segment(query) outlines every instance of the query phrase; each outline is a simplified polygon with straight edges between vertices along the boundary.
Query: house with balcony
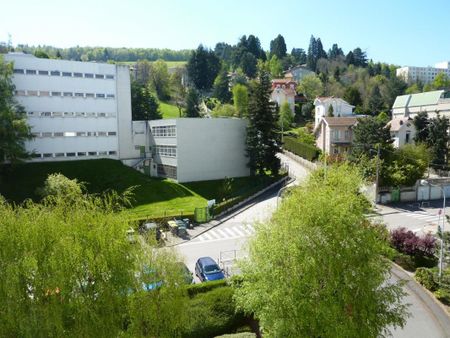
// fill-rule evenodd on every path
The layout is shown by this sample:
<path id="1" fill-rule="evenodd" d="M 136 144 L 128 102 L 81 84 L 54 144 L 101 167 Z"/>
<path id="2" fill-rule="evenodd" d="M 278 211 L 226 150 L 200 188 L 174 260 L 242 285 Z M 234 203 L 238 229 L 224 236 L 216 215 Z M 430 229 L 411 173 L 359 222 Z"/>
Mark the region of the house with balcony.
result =
<path id="1" fill-rule="evenodd" d="M 353 139 L 353 128 L 357 123 L 357 117 L 322 117 L 318 125 L 315 129 L 316 145 L 323 153 L 331 155 L 349 154 L 351 151 Z"/>

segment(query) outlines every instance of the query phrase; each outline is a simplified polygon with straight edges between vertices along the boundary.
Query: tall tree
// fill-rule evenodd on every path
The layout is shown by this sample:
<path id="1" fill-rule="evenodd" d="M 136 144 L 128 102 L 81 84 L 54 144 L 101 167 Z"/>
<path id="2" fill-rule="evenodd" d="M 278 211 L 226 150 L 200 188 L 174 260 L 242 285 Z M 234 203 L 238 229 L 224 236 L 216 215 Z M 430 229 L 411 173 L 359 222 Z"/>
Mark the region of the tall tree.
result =
<path id="1" fill-rule="evenodd" d="M 221 67 L 219 59 L 214 52 L 206 49 L 201 45 L 194 51 L 193 51 L 187 65 L 187 69 L 190 81 L 193 83 L 198 90 L 208 90 L 212 88 L 213 83 L 219 72 Z"/>
<path id="2" fill-rule="evenodd" d="M 182 115 L 182 109 L 185 105 L 186 93 L 186 88 L 183 83 L 184 79 L 184 69 L 180 68 L 177 68 L 172 74 L 170 79 L 172 92 L 171 95 L 172 99 L 174 100 L 179 112 L 179 117 L 183 116 Z"/>
<path id="3" fill-rule="evenodd" d="M 344 56 L 344 54 L 341 48 L 335 43 L 336 44 L 333 44 L 331 49 L 329 50 L 328 55 L 329 59 L 333 60 L 338 58 Z"/>
<path id="4" fill-rule="evenodd" d="M 250 97 L 248 111 L 248 117 L 249 123 L 247 129 L 247 154 L 249 158 L 250 173 L 264 175 L 268 169 L 274 175 L 278 174 L 280 167 L 280 160 L 275 156 L 280 150 L 280 138 L 277 125 L 278 118 L 278 112 L 274 103 L 270 101 L 271 84 L 267 72 L 261 72 L 258 80 L 254 82 L 250 88 Z"/>
<path id="5" fill-rule="evenodd" d="M 347 101 L 347 102 L 356 107 L 361 107 L 363 103 L 362 100 L 361 95 L 358 89 L 352 86 L 350 86 L 346 88 L 343 98 Z"/>
<path id="6" fill-rule="evenodd" d="M 246 86 L 242 84 L 236 84 L 232 89 L 234 106 L 237 112 L 239 117 L 246 117 L 248 112 L 248 107 L 249 95 L 248 91 L 247 86 Z"/>
<path id="7" fill-rule="evenodd" d="M 280 33 L 275 39 L 270 42 L 270 54 L 271 56 L 275 55 L 280 59 L 284 58 L 286 55 L 286 44 L 284 38 Z"/>
<path id="8" fill-rule="evenodd" d="M 186 102 L 185 117 L 200 117 L 200 96 L 197 90 L 193 88 L 190 88 L 187 92 L 186 98 Z"/>
<path id="9" fill-rule="evenodd" d="M 376 157 L 378 146 L 380 146 L 381 158 L 385 158 L 389 156 L 390 152 L 393 150 L 392 143 L 393 141 L 391 137 L 389 127 L 387 127 L 384 121 L 372 116 L 358 119 L 358 122 L 353 129 L 353 140 L 352 157 L 358 158 L 364 155 L 370 158 Z"/>
<path id="10" fill-rule="evenodd" d="M 361 50 L 362 49 L 358 47 L 353 50 L 353 53 L 354 65 L 360 67 L 366 67 L 368 63 L 366 53 Z"/>
<path id="11" fill-rule="evenodd" d="M 448 168 L 448 149 L 449 135 L 448 131 L 449 127 L 449 121 L 447 117 L 443 116 L 437 115 L 437 117 L 430 120 L 428 127 L 428 134 L 427 143 L 429 146 L 431 152 L 432 158 L 431 167 L 438 169 Z"/>
<path id="12" fill-rule="evenodd" d="M 414 117 L 413 121 L 414 127 L 415 125 L 416 132 L 414 140 L 417 143 L 423 143 L 427 142 L 429 133 L 429 130 L 428 125 L 429 125 L 428 114 L 426 111 L 421 111 Z"/>
<path id="13" fill-rule="evenodd" d="M 157 100 L 151 92 L 148 86 L 139 84 L 138 82 L 134 81 L 131 85 L 131 92 L 132 114 L 132 120 L 138 121 L 149 120 L 161 119 L 162 115 L 159 109 L 159 104 Z"/>
<path id="14" fill-rule="evenodd" d="M 313 100 L 318 96 L 322 95 L 324 90 L 323 85 L 321 81 L 317 75 L 313 74 L 308 74 L 310 75 L 305 76 L 300 82 L 297 88 L 297 91 L 303 93 L 306 97 L 307 99 L 312 100 Z"/>
<path id="15" fill-rule="evenodd" d="M 168 100 L 170 97 L 170 76 L 168 71 L 168 67 L 166 62 L 162 60 L 157 60 L 151 64 L 149 78 L 149 85 L 152 90 L 156 92 L 158 99 L 163 100 Z"/>
<path id="16" fill-rule="evenodd" d="M 232 94 L 231 95 L 229 76 L 226 67 L 222 67 L 221 71 L 220 72 L 214 82 L 213 90 L 213 96 L 220 100 L 222 103 L 226 103 L 230 102 Z"/>
<path id="17" fill-rule="evenodd" d="M 378 337 L 389 333 L 388 326 L 401 327 L 406 323 L 407 307 L 402 298 L 406 295 L 399 282 L 395 283 L 389 281 L 391 265 L 383 256 L 385 252 L 390 250 L 384 233 L 379 226 L 372 225 L 366 217 L 369 203 L 359 192 L 363 181 L 354 168 L 345 165 L 340 167 L 333 166 L 327 169 L 326 177 L 323 170 L 314 172 L 306 183 L 294 189 L 282 202 L 280 207 L 269 221 L 256 225 L 256 233 L 249 243 L 249 259 L 242 264 L 243 280 L 235 289 L 235 298 L 240 309 L 253 314 L 259 321 L 267 336 L 274 337 Z"/>
<path id="18" fill-rule="evenodd" d="M 281 77 L 283 73 L 283 69 L 282 65 L 280 61 L 276 55 L 273 55 L 270 60 L 269 63 L 270 72 L 273 78 Z"/>
<path id="19" fill-rule="evenodd" d="M 29 157 L 30 155 L 25 148 L 25 142 L 32 139 L 31 128 L 27 122 L 25 108 L 18 104 L 14 96 L 14 92 L 15 88 L 11 79 L 13 71 L 12 64 L 4 62 L 0 54 L 0 165 L 6 162 L 13 163 Z"/>
<path id="20" fill-rule="evenodd" d="M 288 102 L 285 102 L 281 105 L 280 110 L 279 118 L 278 122 L 279 126 L 282 131 L 285 131 L 290 129 L 292 124 L 294 121 L 294 116 L 291 110 L 290 106 Z"/>
<path id="21" fill-rule="evenodd" d="M 321 58 L 327 58 L 327 54 L 324 49 L 320 38 L 318 38 L 316 42 L 316 49 L 317 47 L 316 56 L 317 60 Z"/>
<path id="22" fill-rule="evenodd" d="M 256 76 L 257 72 L 257 60 L 256 58 L 253 54 L 249 52 L 245 52 L 241 57 L 240 64 L 240 66 L 245 75 L 249 77 L 249 78 L 253 78 Z"/>
<path id="23" fill-rule="evenodd" d="M 381 94 L 379 86 L 376 83 L 372 88 L 370 92 L 369 100 L 368 101 L 368 109 L 370 114 L 372 115 L 376 115 L 380 113 L 384 108 L 384 101 Z"/>
<path id="24" fill-rule="evenodd" d="M 224 62 L 229 63 L 231 62 L 232 54 L 233 49 L 232 46 L 224 42 L 221 42 L 217 43 L 214 49 L 214 53 L 215 53 L 217 57 L 224 61 Z"/>
<path id="25" fill-rule="evenodd" d="M 308 49 L 307 58 L 307 64 L 308 68 L 314 71 L 316 70 L 317 60 L 317 42 L 314 36 L 312 34 L 310 40 L 310 41 Z"/>
<path id="26" fill-rule="evenodd" d="M 295 63 L 299 64 L 301 65 L 306 63 L 307 61 L 307 56 L 305 52 L 302 48 L 293 48 L 291 52 L 291 55 L 294 59 Z"/>
<path id="27" fill-rule="evenodd" d="M 446 73 L 440 72 L 442 73 L 437 74 L 431 85 L 436 90 L 450 90 L 450 78 Z"/>

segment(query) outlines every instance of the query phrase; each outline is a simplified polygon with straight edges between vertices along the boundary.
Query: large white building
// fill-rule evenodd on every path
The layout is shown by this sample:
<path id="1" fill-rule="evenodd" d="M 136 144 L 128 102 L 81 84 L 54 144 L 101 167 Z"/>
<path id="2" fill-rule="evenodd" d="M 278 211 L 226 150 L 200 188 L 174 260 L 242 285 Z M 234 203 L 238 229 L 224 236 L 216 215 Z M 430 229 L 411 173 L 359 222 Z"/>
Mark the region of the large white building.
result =
<path id="1" fill-rule="evenodd" d="M 152 176 L 175 178 L 179 182 L 185 182 L 220 179 L 227 177 L 240 177 L 249 175 L 248 161 L 245 143 L 247 121 L 240 119 L 216 118 L 212 119 L 202 118 L 182 118 L 147 121 L 133 121 L 133 147 L 136 157 L 140 156 L 141 160 L 132 165 Z"/>
<path id="2" fill-rule="evenodd" d="M 34 154 L 34 161 L 49 161 L 94 158 L 105 158 L 121 159 L 133 156 L 128 142 L 131 138 L 131 110 L 130 77 L 128 67 L 108 64 L 37 58 L 32 55 L 19 53 L 4 54 L 5 61 L 14 63 L 14 72 L 12 80 L 16 88 L 15 93 L 16 99 L 25 108 L 34 139 L 26 143 L 26 149 Z"/>
<path id="3" fill-rule="evenodd" d="M 421 67 L 407 66 L 396 69 L 396 73 L 397 77 L 401 77 L 405 81 L 408 83 L 416 82 L 419 81 L 423 83 L 427 83 L 432 82 L 439 73 L 444 73 L 450 76 L 450 61 L 443 62 L 435 63 L 435 67 Z"/>
<path id="4" fill-rule="evenodd" d="M 351 105 L 343 99 L 334 97 L 317 97 L 314 101 L 315 111 L 314 130 L 318 127 L 321 121 L 324 117 L 328 116 L 330 110 L 330 106 L 334 107 L 333 108 L 333 117 L 349 117 L 353 116 L 353 110 L 354 106 Z"/>
<path id="5" fill-rule="evenodd" d="M 208 119 L 202 118 L 143 121 L 132 121 L 129 67 L 118 65 L 37 58 L 31 55 L 19 53 L 11 53 L 4 56 L 6 62 L 13 62 L 14 74 L 12 79 L 15 86 L 15 96 L 19 103 L 25 107 L 28 122 L 35 137 L 26 143 L 26 149 L 34 154 L 32 161 L 60 161 L 80 159 L 110 158 L 119 160 L 152 176 L 173 178 L 181 182 L 222 179 L 226 177 L 249 176 L 248 160 L 246 156 L 246 120 L 236 119 Z"/>

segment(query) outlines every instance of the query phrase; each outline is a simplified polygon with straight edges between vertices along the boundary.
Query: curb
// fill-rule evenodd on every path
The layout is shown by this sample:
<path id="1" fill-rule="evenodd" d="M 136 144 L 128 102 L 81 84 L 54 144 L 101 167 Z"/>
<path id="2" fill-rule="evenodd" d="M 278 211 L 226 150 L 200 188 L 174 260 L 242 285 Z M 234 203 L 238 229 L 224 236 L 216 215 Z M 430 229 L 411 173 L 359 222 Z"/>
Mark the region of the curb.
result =
<path id="1" fill-rule="evenodd" d="M 292 183 L 296 179 L 287 176 L 274 183 L 249 197 L 245 200 L 241 202 L 240 201 L 241 205 L 247 204 L 241 208 L 235 211 L 231 207 L 228 211 L 230 215 L 224 216 L 219 216 L 224 218 L 219 221 L 215 224 L 201 232 L 190 238 L 191 239 L 184 240 L 178 243 L 167 245 L 164 247 L 174 247 L 186 243 L 211 230 L 237 215 L 248 209 L 256 204 L 255 202 L 249 203 L 250 201 L 255 199 L 264 193 L 268 191 L 278 185 L 285 183 L 286 185 Z"/>
<path id="2" fill-rule="evenodd" d="M 419 298 L 429 311 L 436 320 L 436 321 L 442 329 L 443 331 L 447 333 L 447 337 L 450 337 L 450 315 L 444 305 L 436 299 L 432 292 L 431 292 L 418 283 L 411 275 L 400 266 L 393 262 L 392 261 L 392 266 L 391 273 L 401 280 L 406 281 L 406 287 Z M 436 307 L 440 310 L 441 311 L 436 311 Z"/>

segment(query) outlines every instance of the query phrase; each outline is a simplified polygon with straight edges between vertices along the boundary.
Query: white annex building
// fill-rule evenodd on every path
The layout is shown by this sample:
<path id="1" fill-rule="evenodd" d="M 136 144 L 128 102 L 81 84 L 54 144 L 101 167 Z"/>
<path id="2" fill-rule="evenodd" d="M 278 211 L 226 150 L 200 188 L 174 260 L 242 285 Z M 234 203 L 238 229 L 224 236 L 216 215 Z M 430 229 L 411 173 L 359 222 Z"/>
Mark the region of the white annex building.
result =
<path id="1" fill-rule="evenodd" d="M 410 83 L 420 81 L 423 83 L 427 83 L 432 82 L 439 73 L 444 73 L 450 76 L 450 61 L 438 62 L 440 63 L 435 64 L 435 67 L 421 67 L 407 66 L 396 69 L 396 73 L 397 77 L 401 77 L 405 82 Z"/>
<path id="2" fill-rule="evenodd" d="M 344 100 L 340 98 L 332 97 L 318 97 L 314 100 L 315 112 L 314 130 L 318 127 L 323 117 L 328 116 L 331 105 L 333 108 L 333 117 L 349 117 L 353 116 L 353 109 L 354 107 Z"/>
<path id="3" fill-rule="evenodd" d="M 5 61 L 14 63 L 13 82 L 16 88 L 15 94 L 18 102 L 25 107 L 34 138 L 26 143 L 26 150 L 34 153 L 34 161 L 48 161 L 93 158 L 110 158 L 117 159 L 131 157 L 130 149 L 126 140 L 131 138 L 131 110 L 130 77 L 128 67 L 108 64 L 37 58 L 32 55 L 19 53 L 4 54 Z"/>
<path id="4" fill-rule="evenodd" d="M 146 121 L 132 121 L 130 83 L 130 75 L 128 66 L 108 64 L 37 58 L 32 55 L 17 53 L 4 54 L 5 61 L 13 63 L 14 72 L 12 80 L 16 88 L 15 95 L 18 102 L 24 106 L 34 139 L 26 142 L 26 150 L 34 153 L 32 162 L 109 158 L 119 160 L 152 176 L 173 178 L 181 182 L 222 179 L 226 177 L 249 176 L 248 160 L 246 156 L 246 120 L 218 118 L 217 119 L 193 118 Z"/>
<path id="5" fill-rule="evenodd" d="M 245 142 L 247 122 L 241 119 L 215 118 L 211 119 L 205 118 L 182 118 L 178 119 L 168 119 L 148 121 L 133 121 L 133 143 L 136 154 L 142 160 L 132 165 L 153 176 L 174 178 L 179 182 L 185 182 L 220 179 L 227 177 L 240 177 L 249 175 L 248 160 L 246 156 Z"/>
<path id="6" fill-rule="evenodd" d="M 438 113 L 442 116 L 450 117 L 450 93 L 442 90 L 397 96 L 392 108 L 392 119 L 404 117 L 414 118 L 419 112 L 427 112 L 429 118 L 434 118 Z"/>

